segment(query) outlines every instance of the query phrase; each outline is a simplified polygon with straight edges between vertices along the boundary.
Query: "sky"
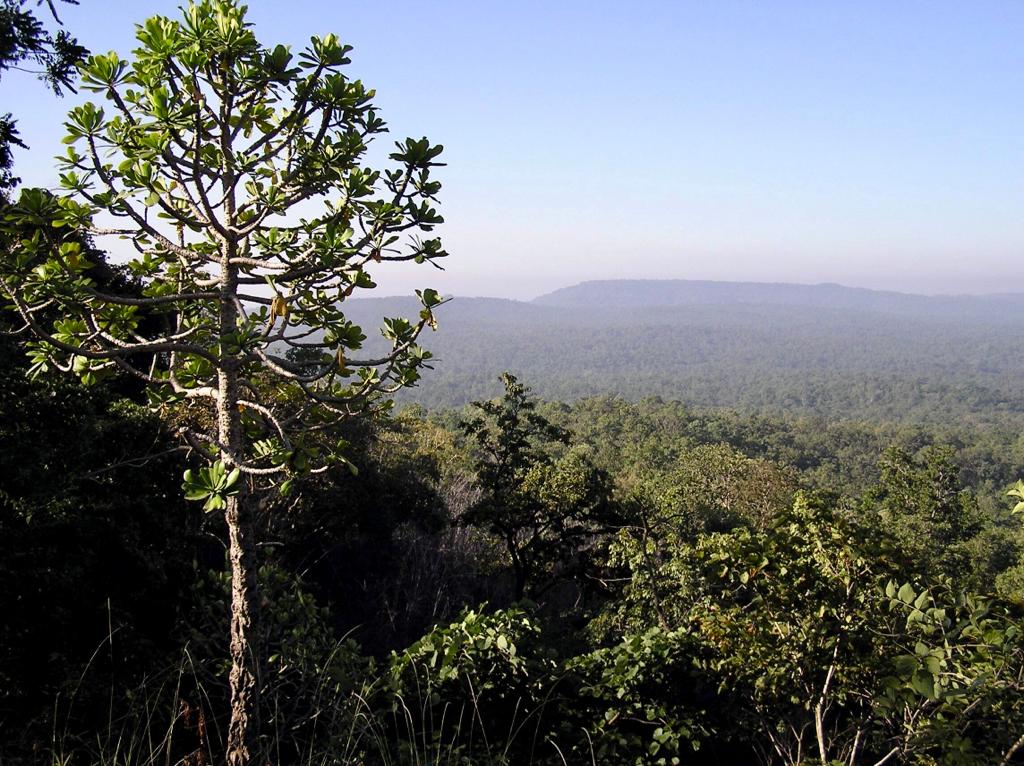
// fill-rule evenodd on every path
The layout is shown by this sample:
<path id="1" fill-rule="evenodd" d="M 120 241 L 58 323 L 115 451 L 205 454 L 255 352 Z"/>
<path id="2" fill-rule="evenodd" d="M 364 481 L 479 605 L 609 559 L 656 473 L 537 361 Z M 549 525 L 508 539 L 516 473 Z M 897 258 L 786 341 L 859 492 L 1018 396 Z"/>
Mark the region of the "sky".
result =
<path id="1" fill-rule="evenodd" d="M 528 298 L 587 279 L 672 278 L 843 284 L 924 293 L 1024 292 L 1024 0 L 804 0 L 646 0 L 448 1 L 253 0 L 249 15 L 261 43 L 302 47 L 311 35 L 334 32 L 354 48 L 349 72 L 372 88 L 394 139 L 424 136 L 445 145 L 441 210 L 448 222 L 439 230 L 450 253 L 443 272 L 407 263 L 378 276 L 383 295 L 430 285 L 447 294 Z M 16 170 L 28 185 L 53 186 L 64 116 L 77 97 L 56 98 L 29 75 L 9 72 L 0 83 L 0 103 L 15 114 L 31 150 L 16 155 Z M 60 11 L 67 28 L 93 51 L 131 52 L 136 24 L 151 14 L 176 15 L 179 3 L 160 0 L 83 0 Z"/>

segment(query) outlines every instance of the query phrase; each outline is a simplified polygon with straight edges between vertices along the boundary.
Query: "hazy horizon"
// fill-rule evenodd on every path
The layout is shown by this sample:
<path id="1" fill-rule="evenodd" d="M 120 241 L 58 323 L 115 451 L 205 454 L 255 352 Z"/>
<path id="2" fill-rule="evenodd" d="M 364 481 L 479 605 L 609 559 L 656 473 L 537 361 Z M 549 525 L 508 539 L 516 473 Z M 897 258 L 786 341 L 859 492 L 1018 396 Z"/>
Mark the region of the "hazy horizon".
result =
<path id="1" fill-rule="evenodd" d="M 1024 290 L 1000 289 L 987 291 L 931 292 L 879 287 L 869 287 L 832 281 L 807 282 L 784 280 L 747 280 L 667 278 L 641 278 L 622 277 L 618 278 L 588 278 L 569 283 L 548 286 L 538 292 L 520 295 L 500 295 L 500 291 L 472 293 L 458 292 L 446 292 L 445 296 L 467 299 L 495 299 L 528 302 L 556 291 L 589 283 L 618 282 L 696 282 L 709 283 L 813 287 L 835 287 L 893 293 L 910 296 L 944 298 L 970 297 L 975 298 L 1011 296 L 1020 296 L 1024 300 Z M 410 297 L 409 290 L 389 291 L 385 285 L 375 293 L 369 293 L 353 297 L 357 299 L 389 299 Z"/>
<path id="2" fill-rule="evenodd" d="M 927 294 L 1009 293 L 1024 282 L 1024 101 L 1024 47 L 1019 44 L 1024 4 L 1005 1 L 816 3 L 781 0 L 768 6 L 732 0 L 715 3 L 534 3 L 486 6 L 461 0 L 428 4 L 250 3 L 250 18 L 262 43 L 303 45 L 311 34 L 336 32 L 354 48 L 350 73 L 377 89 L 377 102 L 396 139 L 424 135 L 446 146 L 440 209 L 449 222 L 439 230 L 451 255 L 444 272 L 406 265 L 377 271 L 382 294 L 410 293 L 414 287 L 432 286 L 448 294 L 527 298 L 584 280 L 630 278 L 822 283 Z M 61 151 L 62 118 L 81 97 L 55 98 L 29 74 L 5 71 L 0 88 L 32 150 L 15 152 L 15 169 L 28 185 L 55 185 L 52 156 Z M 179 0 L 85 0 L 59 9 L 68 29 L 94 51 L 131 52 L 135 24 L 156 12 L 176 17 Z"/>

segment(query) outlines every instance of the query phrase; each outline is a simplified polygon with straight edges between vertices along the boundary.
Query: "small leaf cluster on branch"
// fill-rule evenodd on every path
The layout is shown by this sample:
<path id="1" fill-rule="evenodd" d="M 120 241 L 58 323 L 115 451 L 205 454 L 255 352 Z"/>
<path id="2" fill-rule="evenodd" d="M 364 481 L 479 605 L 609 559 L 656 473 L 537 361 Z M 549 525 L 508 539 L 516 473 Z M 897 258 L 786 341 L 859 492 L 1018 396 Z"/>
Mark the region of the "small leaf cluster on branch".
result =
<path id="1" fill-rule="evenodd" d="M 251 31 L 242 6 L 217 1 L 189 4 L 180 21 L 157 16 L 138 26 L 139 46 L 131 63 L 112 52 L 90 57 L 82 67 L 82 87 L 103 97 L 103 104 L 86 103 L 70 111 L 59 195 L 29 188 L 5 213 L 5 257 L 0 287 L 37 341 L 31 348 L 36 372 L 54 368 L 75 372 L 87 383 L 118 369 L 148 382 L 156 405 L 192 400 L 212 402 L 219 419 L 238 411 L 236 431 L 186 426 L 182 434 L 193 447 L 252 477 L 282 477 L 300 465 L 314 471 L 337 451 L 304 443 L 303 436 L 323 430 L 335 419 L 388 406 L 387 395 L 415 383 L 431 355 L 417 344 L 424 327 L 436 328 L 435 310 L 443 301 L 435 290 L 417 291 L 423 307 L 416 321 L 388 318 L 382 328 L 391 350 L 373 359 L 357 356 L 366 335 L 344 315 L 343 304 L 355 291 L 376 286 L 367 268 L 383 261 L 433 262 L 447 255 L 432 229 L 443 220 L 434 207 L 441 184 L 431 176 L 443 148 L 424 139 L 399 141 L 390 157 L 396 166 L 381 173 L 362 164 L 371 141 L 387 129 L 372 102 L 375 92 L 343 74 L 350 50 L 333 35 L 315 37 L 297 57 L 285 46 L 262 48 Z M 113 290 L 95 279 L 98 257 L 90 243 L 117 237 L 132 246 L 126 266 L 135 279 L 133 289 Z"/>

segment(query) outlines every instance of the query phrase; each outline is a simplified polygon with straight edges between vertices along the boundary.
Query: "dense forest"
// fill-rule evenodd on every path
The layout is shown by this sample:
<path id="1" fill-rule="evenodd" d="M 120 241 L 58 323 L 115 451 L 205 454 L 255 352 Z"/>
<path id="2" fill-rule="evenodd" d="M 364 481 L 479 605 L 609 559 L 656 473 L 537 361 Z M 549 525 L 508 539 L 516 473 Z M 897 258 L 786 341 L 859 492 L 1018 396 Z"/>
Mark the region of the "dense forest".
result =
<path id="1" fill-rule="evenodd" d="M 425 287 L 412 299 L 363 299 L 378 263 L 430 264 L 447 256 L 435 231 L 442 148 L 424 138 L 396 141 L 384 173 L 363 167 L 370 142 L 386 130 L 366 85 L 345 75 L 351 49 L 330 34 L 298 52 L 259 44 L 241 6 L 229 0 L 204 0 L 139 25 L 133 59 L 87 53 L 16 1 L 5 8 L 0 70 L 28 59 L 48 67 L 52 85 L 79 83 L 106 106 L 86 102 L 70 111 L 60 190 L 16 189 L 9 144 L 20 140 L 9 117 L 0 146 L 0 616 L 0 763 L 110 766 L 527 764 L 988 766 L 1024 763 L 1024 416 L 1014 344 L 1024 319 L 1015 296 L 937 299 L 823 286 L 658 282 L 587 283 L 526 302 L 445 298 Z M 102 237 L 131 241 L 136 255 L 115 257 Z"/>
<path id="2" fill-rule="evenodd" d="M 458 407 L 478 398 L 497 395 L 496 378 L 505 368 L 520 371 L 545 398 L 565 400 L 610 393 L 636 400 L 648 396 L 674 397 L 707 408 L 721 407 L 775 415 L 783 413 L 864 420 L 944 423 L 951 415 L 958 421 L 1018 423 L 1024 409 L 1018 383 L 1024 367 L 1009 350 L 1024 328 L 1021 303 L 1006 296 L 935 298 L 823 286 L 616 281 L 588 283 L 527 302 L 458 297 L 438 312 L 446 329 L 430 345 L 439 363 L 434 373 L 402 397 L 432 407 Z M 381 315 L 408 315 L 415 300 L 370 298 L 352 301 L 349 314 L 368 325 Z"/>
<path id="3" fill-rule="evenodd" d="M 392 418 L 347 426 L 354 471 L 334 471 L 260 510 L 268 745 L 276 762 L 435 763 L 874 763 L 890 753 L 897 762 L 995 764 L 1016 746 L 1024 717 L 1020 708 L 1022 535 L 1004 491 L 1021 472 L 1016 432 L 960 423 L 945 427 L 772 417 L 694 409 L 675 401 L 586 398 L 569 404 L 541 403 L 509 376 L 503 397 L 458 411 L 403 410 Z M 8 343 L 4 363 L 2 458 L 3 653 L 0 664 L 5 759 L 11 762 L 202 762 L 219 757 L 226 724 L 224 522 L 181 499 L 177 477 L 186 466 L 167 424 L 140 402 L 139 388 L 127 380 L 85 389 L 70 381 L 28 382 L 19 350 Z"/>

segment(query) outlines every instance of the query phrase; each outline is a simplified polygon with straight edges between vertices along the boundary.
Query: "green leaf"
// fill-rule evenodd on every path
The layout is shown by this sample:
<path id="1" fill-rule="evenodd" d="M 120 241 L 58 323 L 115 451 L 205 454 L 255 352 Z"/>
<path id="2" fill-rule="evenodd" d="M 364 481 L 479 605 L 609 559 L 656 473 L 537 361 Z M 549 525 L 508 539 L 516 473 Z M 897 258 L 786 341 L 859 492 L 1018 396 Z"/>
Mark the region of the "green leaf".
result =
<path id="1" fill-rule="evenodd" d="M 918 670 L 913 675 L 911 681 L 912 688 L 918 693 L 931 699 L 937 699 L 934 676 L 925 670 Z"/>

